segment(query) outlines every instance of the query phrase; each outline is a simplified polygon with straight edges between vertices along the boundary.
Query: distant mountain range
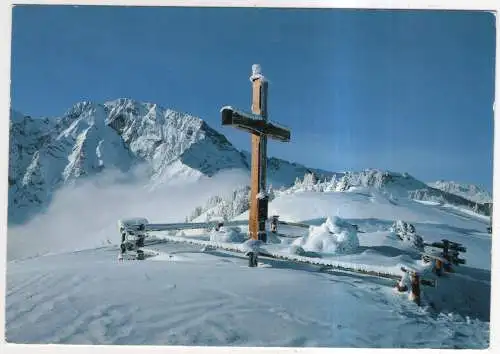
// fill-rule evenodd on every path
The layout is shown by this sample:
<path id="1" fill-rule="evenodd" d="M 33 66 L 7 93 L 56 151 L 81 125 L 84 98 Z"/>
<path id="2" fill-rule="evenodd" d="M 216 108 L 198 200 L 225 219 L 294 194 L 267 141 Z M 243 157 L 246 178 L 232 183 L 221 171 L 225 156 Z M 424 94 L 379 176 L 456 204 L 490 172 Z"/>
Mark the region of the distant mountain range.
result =
<path id="1" fill-rule="evenodd" d="M 225 137 L 199 118 L 160 107 L 156 104 L 140 102 L 129 99 L 119 99 L 103 103 L 82 102 L 75 105 L 60 117 L 36 119 L 12 110 L 10 120 L 9 187 L 9 223 L 22 223 L 38 212 L 45 209 L 50 202 L 55 191 L 64 185 L 70 184 L 85 177 L 96 175 L 110 167 L 126 172 L 141 163 L 147 163 L 149 183 L 154 187 L 176 177 L 195 179 L 203 175 L 212 176 L 222 170 L 237 169 L 250 170 L 250 158 L 248 153 L 237 150 Z M 315 169 L 309 169 L 302 165 L 270 157 L 268 164 L 268 177 L 270 182 L 277 186 L 292 184 L 296 178 L 311 170 L 323 176 L 330 176 L 328 172 Z"/>
<path id="2" fill-rule="evenodd" d="M 61 187 L 90 176 L 96 176 L 103 171 L 111 168 L 126 172 L 141 163 L 148 165 L 147 178 L 152 188 L 177 177 L 196 179 L 202 176 L 212 176 L 220 171 L 234 169 L 249 171 L 250 159 L 248 152 L 237 150 L 226 138 L 201 119 L 190 115 L 163 108 L 155 104 L 135 101 L 130 99 L 118 99 L 103 103 L 81 102 L 75 105 L 60 117 L 34 119 L 12 109 L 10 119 L 9 186 L 9 224 L 23 223 L 39 212 L 45 210 L 52 200 L 53 193 Z M 475 202 L 479 203 L 479 212 L 487 212 L 484 203 L 491 201 L 491 196 L 478 187 L 441 181 L 428 185 L 408 175 L 374 170 L 358 172 L 336 173 L 308 167 L 276 158 L 268 158 L 268 183 L 276 188 L 292 186 L 296 180 L 309 173 L 321 180 L 337 179 L 344 189 L 358 185 L 369 185 L 379 188 L 390 187 L 409 197 L 420 199 L 437 199 L 478 209 Z"/>
<path id="3" fill-rule="evenodd" d="M 491 193 L 482 188 L 475 185 L 469 184 L 463 184 L 452 181 L 439 180 L 439 181 L 428 183 L 428 185 L 434 188 L 442 190 L 452 194 L 458 195 L 475 202 L 482 203 L 487 203 L 492 202 L 492 197 Z"/>

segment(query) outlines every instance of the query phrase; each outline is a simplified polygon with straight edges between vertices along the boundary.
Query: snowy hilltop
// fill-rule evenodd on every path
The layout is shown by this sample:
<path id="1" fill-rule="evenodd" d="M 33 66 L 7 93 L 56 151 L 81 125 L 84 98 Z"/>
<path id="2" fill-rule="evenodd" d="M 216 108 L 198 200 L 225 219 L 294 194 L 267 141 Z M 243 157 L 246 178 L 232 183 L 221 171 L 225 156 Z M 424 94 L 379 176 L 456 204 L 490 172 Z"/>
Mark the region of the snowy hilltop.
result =
<path id="1" fill-rule="evenodd" d="M 9 260 L 6 283 L 6 340 L 15 343 L 223 346 L 262 347 L 361 347 L 483 349 L 489 346 L 491 287 L 491 236 L 486 233 L 487 218 L 458 208 L 388 195 L 381 188 L 352 186 L 347 190 L 326 192 L 319 189 L 334 184 L 318 181 L 310 175 L 292 188 L 277 191 L 269 206 L 270 215 L 280 215 L 280 220 L 306 223 L 311 226 L 278 225 L 279 234 L 266 244 L 254 244 L 246 240 L 246 227 L 228 227 L 174 235 L 172 231 L 151 232 L 144 249 L 151 257 L 144 260 L 117 261 L 120 236 L 113 223 L 118 217 L 99 221 L 102 214 L 110 209 L 108 194 L 94 201 L 95 207 L 82 211 L 83 216 L 70 211 L 60 217 L 50 215 L 24 235 L 25 242 L 19 243 L 22 254 L 11 253 L 13 244 L 22 234 L 9 235 Z M 431 271 L 432 263 L 425 263 L 420 253 L 422 241 L 431 244 L 444 239 L 459 243 L 468 249 L 461 255 L 467 262 L 453 267 L 453 272 L 438 276 Z M 138 200 L 134 213 L 150 217 L 149 206 L 164 209 L 163 216 L 179 217 L 173 214 L 182 207 L 186 191 L 176 194 L 173 187 L 168 194 L 168 200 Z M 242 189 L 207 202 L 207 215 L 237 213 L 244 209 L 246 189 Z M 421 306 L 412 301 L 411 279 L 402 275 L 401 266 L 422 272 L 423 278 L 436 282 L 436 286 L 421 286 Z M 272 256 L 259 255 L 258 268 L 249 268 L 244 252 L 254 247 Z M 396 279 L 342 271 L 339 267 L 403 277 Z M 110 238 L 109 243 L 91 245 L 100 238 Z M 196 202 L 189 197 L 190 208 L 194 208 Z M 188 189 L 195 189 L 198 182 L 192 182 Z M 396 290 L 401 282 L 407 290 Z M 169 221 L 156 216 L 152 220 Z M 203 217 L 198 211 L 193 216 Z"/>
<path id="2" fill-rule="evenodd" d="M 331 173 L 331 177 L 321 177 L 310 171 L 301 177 L 297 177 L 293 185 L 289 187 L 282 186 L 277 188 L 271 185 L 268 191 L 271 201 L 275 196 L 305 192 L 347 192 L 361 190 L 375 190 L 386 196 L 394 203 L 401 199 L 406 200 L 414 200 L 439 204 L 446 204 L 467 209 L 482 215 L 490 215 L 490 210 L 487 204 L 470 200 L 462 196 L 436 188 L 431 187 L 413 177 L 407 173 L 399 173 L 374 169 L 367 169 L 362 171 L 351 171 L 340 173 Z M 243 211 L 249 210 L 249 187 L 244 188 L 233 191 L 222 196 L 214 195 L 202 206 L 197 206 L 187 218 L 187 221 L 193 221 L 202 222 L 215 219 L 228 220 L 239 215 Z"/>
<path id="3" fill-rule="evenodd" d="M 400 173 L 375 169 L 367 169 L 362 171 L 356 172 L 349 171 L 342 174 L 335 174 L 329 179 L 319 179 L 313 173 L 305 176 L 303 180 L 297 179 L 294 186 L 289 189 L 288 193 L 302 190 L 309 191 L 336 191 L 338 192 L 351 191 L 361 188 L 373 188 L 381 191 L 393 200 L 402 198 L 442 204 L 449 204 L 469 209 L 484 215 L 490 215 L 489 205 L 483 203 L 470 200 L 463 196 L 439 189 L 431 187 L 407 173 Z"/>
<path id="4" fill-rule="evenodd" d="M 178 178 L 195 180 L 203 176 L 212 176 L 222 170 L 238 169 L 248 171 L 250 167 L 250 159 L 247 153 L 238 151 L 229 141 L 200 118 L 161 107 L 155 104 L 135 101 L 130 99 L 118 99 L 103 103 L 81 102 L 75 105 L 60 117 L 37 119 L 12 110 L 10 124 L 9 183 L 9 223 L 18 223 L 26 221 L 33 215 L 47 207 L 56 191 L 62 186 L 74 183 L 82 178 L 96 175 L 104 170 L 113 169 L 126 173 L 141 164 L 146 166 L 146 178 L 151 188 Z M 291 185 L 297 176 L 302 176 L 308 169 L 304 166 L 272 158 L 269 161 L 269 180 L 278 185 Z M 321 174 L 327 172 L 314 170 Z"/>
<path id="5" fill-rule="evenodd" d="M 442 190 L 446 192 L 460 196 L 470 200 L 474 202 L 483 203 L 492 203 L 492 197 L 491 193 L 480 187 L 476 185 L 470 184 L 466 184 L 450 181 L 439 180 L 434 182 L 428 183 L 429 186 L 438 189 Z"/>

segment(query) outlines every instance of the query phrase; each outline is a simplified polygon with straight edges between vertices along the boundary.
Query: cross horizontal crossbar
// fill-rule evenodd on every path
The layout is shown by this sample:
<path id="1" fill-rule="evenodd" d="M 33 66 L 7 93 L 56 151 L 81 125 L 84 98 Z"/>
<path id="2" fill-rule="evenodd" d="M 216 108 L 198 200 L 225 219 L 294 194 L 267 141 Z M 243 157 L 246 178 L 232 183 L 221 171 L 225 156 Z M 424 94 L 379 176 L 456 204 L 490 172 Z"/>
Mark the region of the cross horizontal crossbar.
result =
<path id="1" fill-rule="evenodd" d="M 255 114 L 243 112 L 228 106 L 221 108 L 222 120 L 222 125 L 227 125 L 258 135 L 266 135 L 272 139 L 284 142 L 290 141 L 291 133 L 289 129 L 282 127 L 275 123 L 266 121 L 263 117 Z"/>

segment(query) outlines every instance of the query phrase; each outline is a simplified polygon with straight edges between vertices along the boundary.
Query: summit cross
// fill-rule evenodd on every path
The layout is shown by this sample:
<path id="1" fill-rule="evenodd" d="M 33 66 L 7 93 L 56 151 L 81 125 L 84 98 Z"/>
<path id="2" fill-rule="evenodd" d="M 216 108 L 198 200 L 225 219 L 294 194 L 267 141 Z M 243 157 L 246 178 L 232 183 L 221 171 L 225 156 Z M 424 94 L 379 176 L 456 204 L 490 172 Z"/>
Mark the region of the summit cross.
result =
<path id="1" fill-rule="evenodd" d="M 267 138 L 285 142 L 290 142 L 290 130 L 268 121 L 267 106 L 268 83 L 261 71 L 260 65 L 254 64 L 252 67 L 252 73 L 250 80 L 252 83 L 252 113 L 246 113 L 228 106 L 221 108 L 222 120 L 222 125 L 231 126 L 251 133 L 251 191 L 249 221 L 249 233 L 251 239 L 267 242 L 266 221 L 268 217 L 268 197 L 266 191 L 267 153 Z"/>

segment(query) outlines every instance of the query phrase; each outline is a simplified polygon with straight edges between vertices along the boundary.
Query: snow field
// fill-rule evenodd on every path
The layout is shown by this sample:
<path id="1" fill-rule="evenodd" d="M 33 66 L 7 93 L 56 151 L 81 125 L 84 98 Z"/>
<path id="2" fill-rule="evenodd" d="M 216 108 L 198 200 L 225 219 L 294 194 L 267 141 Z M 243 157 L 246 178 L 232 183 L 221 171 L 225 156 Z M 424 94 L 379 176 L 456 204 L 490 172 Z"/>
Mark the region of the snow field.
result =
<path id="1" fill-rule="evenodd" d="M 310 267 L 300 266 L 278 261 L 265 261 L 272 267 L 248 268 L 244 259 L 219 252 L 207 254 L 192 246 L 166 244 L 159 246 L 165 254 L 181 257 L 182 261 L 167 261 L 119 262 L 114 260 L 115 248 L 44 257 L 9 263 L 7 282 L 7 341 L 22 343 L 197 345 L 210 346 L 259 346 L 380 347 L 420 347 L 443 348 L 464 347 L 483 348 L 488 345 L 488 323 L 457 314 L 447 315 L 434 314 L 393 293 L 390 282 L 368 277 L 322 274 Z"/>
<path id="2" fill-rule="evenodd" d="M 311 229 L 279 227 L 278 232 L 289 232 L 302 238 L 264 244 L 253 241 L 241 241 L 246 228 L 223 228 L 219 231 L 188 237 L 174 236 L 166 232 L 154 233 L 155 237 L 184 243 L 169 242 L 147 247 L 158 251 L 158 256 L 141 261 L 118 262 L 116 258 L 119 249 L 114 244 L 99 248 L 9 261 L 7 267 L 6 334 L 8 342 L 29 343 L 117 344 L 277 346 L 448 348 L 486 348 L 489 344 L 489 326 L 491 237 L 485 232 L 486 221 L 457 209 L 451 210 L 440 205 L 426 205 L 409 200 L 393 199 L 369 190 L 358 189 L 354 192 L 315 192 L 307 191 L 281 195 L 270 203 L 270 214 L 279 214 L 281 220 L 311 223 Z M 414 225 L 417 233 L 427 242 L 439 241 L 444 237 L 467 246 L 467 265 L 456 267 L 456 272 L 439 277 L 435 288 L 421 286 L 423 307 L 418 307 L 408 299 L 409 292 L 401 293 L 394 290 L 397 281 L 336 270 L 318 272 L 321 265 L 369 270 L 401 276 L 401 265 L 422 271 L 424 277 L 435 278 L 412 244 L 400 240 L 390 229 L 395 220 L 404 220 Z M 292 260 L 315 262 L 317 266 L 261 257 L 257 268 L 249 268 L 247 258 L 237 253 L 260 249 Z M 118 243 L 119 235 L 115 227 L 107 236 Z M 208 249 L 215 244 L 227 251 Z M 148 217 L 153 222 L 161 221 L 160 216 Z M 357 224 L 360 232 L 356 232 L 352 225 Z M 69 242 L 74 234 L 66 233 Z"/>

